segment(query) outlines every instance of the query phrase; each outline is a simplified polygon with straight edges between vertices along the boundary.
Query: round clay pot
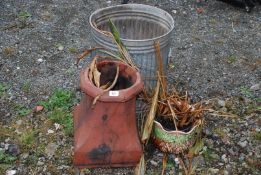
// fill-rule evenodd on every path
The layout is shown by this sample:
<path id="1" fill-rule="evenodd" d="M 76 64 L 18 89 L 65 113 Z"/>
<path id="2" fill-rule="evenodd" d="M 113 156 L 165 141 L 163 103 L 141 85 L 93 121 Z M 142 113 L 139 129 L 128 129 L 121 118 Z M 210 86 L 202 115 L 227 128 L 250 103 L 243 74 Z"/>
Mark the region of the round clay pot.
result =
<path id="1" fill-rule="evenodd" d="M 158 122 L 154 120 L 153 133 L 153 139 L 154 143 L 162 152 L 167 153 L 172 153 L 177 154 L 181 153 L 185 151 L 191 146 L 195 143 L 196 139 L 195 132 L 198 125 L 193 126 L 190 130 L 189 132 L 177 131 L 175 130 L 171 131 L 164 129 L 162 125 Z"/>

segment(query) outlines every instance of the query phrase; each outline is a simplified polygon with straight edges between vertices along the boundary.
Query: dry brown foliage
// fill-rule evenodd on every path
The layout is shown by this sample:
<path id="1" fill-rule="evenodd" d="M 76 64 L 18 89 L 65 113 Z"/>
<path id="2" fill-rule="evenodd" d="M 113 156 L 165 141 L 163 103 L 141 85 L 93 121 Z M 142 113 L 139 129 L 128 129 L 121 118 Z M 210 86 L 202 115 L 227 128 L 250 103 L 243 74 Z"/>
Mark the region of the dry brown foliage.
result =
<path id="1" fill-rule="evenodd" d="M 188 125 L 192 123 L 193 125 L 194 126 L 200 124 L 203 116 L 204 111 L 208 110 L 207 108 L 202 105 L 202 103 L 196 103 L 192 104 L 187 94 L 183 95 L 183 96 L 179 94 L 175 88 L 176 87 L 172 87 L 168 92 L 167 87 L 167 82 L 166 77 L 164 73 L 163 67 L 162 58 L 160 54 L 160 46 L 159 42 L 155 42 L 154 44 L 156 57 L 157 58 L 158 72 L 159 73 L 158 77 L 160 84 L 160 90 L 158 100 L 157 102 L 156 117 L 157 118 L 163 117 L 165 119 L 170 118 L 173 122 L 174 127 L 175 126 L 176 130 L 179 130 L 179 128 L 183 128 Z M 143 100 L 144 100 L 148 103 L 149 103 L 154 100 L 150 92 L 144 91 L 142 95 Z"/>

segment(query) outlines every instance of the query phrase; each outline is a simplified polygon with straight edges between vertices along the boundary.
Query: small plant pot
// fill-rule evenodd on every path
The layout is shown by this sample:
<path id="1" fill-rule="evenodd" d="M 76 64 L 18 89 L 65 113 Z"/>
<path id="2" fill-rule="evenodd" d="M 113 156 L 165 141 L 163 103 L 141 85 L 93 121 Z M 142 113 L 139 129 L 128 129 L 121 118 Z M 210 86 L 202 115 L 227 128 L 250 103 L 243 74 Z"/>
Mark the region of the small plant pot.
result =
<path id="1" fill-rule="evenodd" d="M 113 74 L 112 67 L 119 66 L 119 75 L 118 80 L 113 91 L 103 93 L 103 90 L 95 86 L 88 77 L 89 68 L 87 68 L 81 72 L 80 82 L 80 86 L 84 94 L 80 104 L 75 108 L 74 115 L 74 165 L 78 168 L 112 167 L 121 167 L 134 166 L 138 163 L 142 153 L 142 147 L 139 138 L 136 125 L 135 104 L 136 96 L 143 88 L 143 84 L 139 72 L 133 68 L 121 62 L 115 61 L 103 61 L 97 63 L 97 67 L 101 74 L 101 80 L 102 84 L 106 84 L 109 81 L 113 80 L 115 76 Z M 93 99 L 99 95 L 102 94 L 95 104 L 93 107 Z"/>
<path id="2" fill-rule="evenodd" d="M 172 153 L 177 154 L 181 153 L 185 151 L 191 146 L 195 143 L 196 139 L 196 128 L 199 126 L 197 125 L 194 126 L 187 132 L 172 130 L 167 130 L 163 128 L 162 124 L 157 121 L 154 120 L 153 133 L 153 139 L 154 143 L 159 150 L 165 153 Z"/>

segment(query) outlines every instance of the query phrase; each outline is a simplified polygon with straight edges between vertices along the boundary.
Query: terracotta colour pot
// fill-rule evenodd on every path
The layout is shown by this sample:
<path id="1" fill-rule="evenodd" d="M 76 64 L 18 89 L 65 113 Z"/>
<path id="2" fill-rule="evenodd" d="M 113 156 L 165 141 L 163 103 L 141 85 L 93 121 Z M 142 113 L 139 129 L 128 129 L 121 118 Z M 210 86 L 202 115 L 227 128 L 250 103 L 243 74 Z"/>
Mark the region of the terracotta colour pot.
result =
<path id="1" fill-rule="evenodd" d="M 135 105 L 136 96 L 143 88 L 143 83 L 141 80 L 140 74 L 134 69 L 120 62 L 112 61 L 103 61 L 98 63 L 97 67 L 101 72 L 101 80 L 105 85 L 108 80 L 114 79 L 115 70 L 113 71 L 113 66 L 118 65 L 120 69 L 118 81 L 115 87 L 121 89 L 107 92 L 101 96 L 93 108 L 92 107 L 93 98 L 102 93 L 102 90 L 94 86 L 87 76 L 89 69 L 87 68 L 81 72 L 80 83 L 81 89 L 85 94 L 80 103 L 75 109 L 74 114 L 74 165 L 78 168 L 112 167 L 121 167 L 134 166 L 138 163 L 142 153 L 142 149 L 138 135 L 136 124 Z"/>
<path id="2" fill-rule="evenodd" d="M 160 122 L 154 121 L 153 132 L 153 139 L 155 144 L 162 152 L 167 153 L 172 153 L 177 154 L 181 153 L 185 151 L 191 146 L 195 143 L 196 139 L 196 135 L 195 137 L 197 125 L 192 127 L 189 132 L 178 131 L 174 130 L 175 131 L 169 131 L 165 130 L 161 124 Z"/>

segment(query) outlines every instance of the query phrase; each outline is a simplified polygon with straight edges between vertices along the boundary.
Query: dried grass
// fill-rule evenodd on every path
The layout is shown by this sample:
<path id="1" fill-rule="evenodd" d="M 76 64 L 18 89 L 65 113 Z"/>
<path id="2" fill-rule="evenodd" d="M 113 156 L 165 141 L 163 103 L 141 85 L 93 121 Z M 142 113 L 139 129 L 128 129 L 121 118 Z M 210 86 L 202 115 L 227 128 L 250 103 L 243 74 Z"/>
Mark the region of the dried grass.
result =
<path id="1" fill-rule="evenodd" d="M 119 33 L 117 29 L 110 19 L 109 18 L 109 23 L 111 31 L 111 32 L 104 31 L 100 31 L 107 36 L 111 37 L 114 39 L 115 43 L 118 47 L 118 52 L 120 56 L 117 56 L 117 54 L 112 52 L 105 48 L 101 47 L 97 47 L 86 50 L 81 54 L 77 57 L 76 65 L 78 65 L 80 60 L 90 54 L 94 51 L 99 51 L 103 54 L 105 54 L 108 56 L 98 55 L 96 54 L 92 59 L 92 60 L 89 66 L 88 78 L 95 86 L 102 89 L 103 91 L 102 93 L 95 97 L 93 102 L 92 107 L 94 107 L 98 99 L 106 92 L 112 89 L 115 85 L 118 79 L 119 73 L 119 66 L 117 66 L 117 70 L 116 75 L 113 82 L 108 82 L 107 84 L 100 86 L 100 78 L 101 74 L 97 68 L 97 59 L 101 58 L 104 59 L 117 59 L 134 68 L 138 70 L 133 61 L 125 46 L 123 44 L 120 38 Z M 110 86 L 108 85 L 111 84 Z"/>
<path id="2" fill-rule="evenodd" d="M 159 97 L 160 83 L 158 78 L 157 84 L 156 86 L 154 95 L 152 99 L 152 102 L 149 113 L 146 120 L 143 131 L 142 135 L 142 139 L 141 139 L 143 143 L 147 143 L 150 137 L 152 128 L 153 126 L 153 122 L 156 114 L 157 108 L 158 103 L 157 102 Z"/>
<path id="3" fill-rule="evenodd" d="M 200 103 L 191 104 L 189 99 L 187 93 L 185 95 L 181 96 L 173 86 L 169 92 L 167 90 L 167 82 L 165 74 L 164 74 L 162 58 L 160 52 L 160 46 L 159 42 L 155 42 L 154 45 L 156 57 L 158 73 L 158 80 L 160 83 L 160 89 L 157 104 L 156 114 L 157 118 L 162 117 L 165 119 L 169 118 L 173 121 L 173 125 L 175 128 L 177 130 L 186 126 L 192 123 L 194 126 L 200 123 L 200 120 L 202 120 L 203 112 L 208 109 Z M 148 91 L 144 91 L 142 97 L 148 104 L 149 102 L 154 111 L 155 109 L 155 104 L 152 105 L 150 102 L 154 100 L 154 96 L 153 98 Z M 147 118 L 147 123 L 153 123 L 153 121 L 148 121 L 154 119 L 154 117 Z M 147 128 L 145 123 L 145 128 Z"/>

